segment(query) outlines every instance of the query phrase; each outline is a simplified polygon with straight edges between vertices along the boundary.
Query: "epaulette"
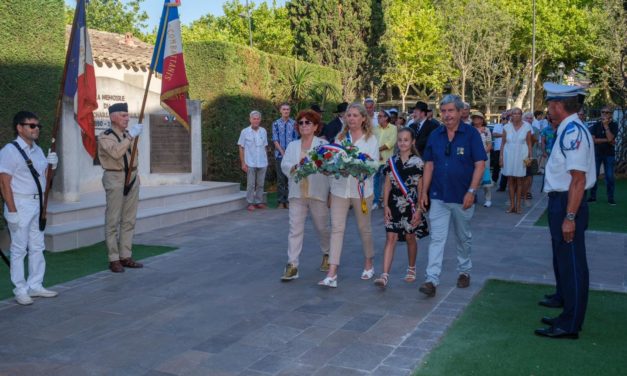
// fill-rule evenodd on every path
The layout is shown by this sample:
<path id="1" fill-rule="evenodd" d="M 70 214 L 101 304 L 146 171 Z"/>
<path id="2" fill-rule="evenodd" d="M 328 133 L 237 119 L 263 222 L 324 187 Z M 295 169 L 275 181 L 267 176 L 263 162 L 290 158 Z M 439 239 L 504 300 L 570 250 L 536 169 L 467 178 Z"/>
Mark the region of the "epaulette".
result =
<path id="1" fill-rule="evenodd" d="M 113 130 L 110 128 L 108 129 L 103 132 L 105 135 L 109 135 L 113 133 Z"/>

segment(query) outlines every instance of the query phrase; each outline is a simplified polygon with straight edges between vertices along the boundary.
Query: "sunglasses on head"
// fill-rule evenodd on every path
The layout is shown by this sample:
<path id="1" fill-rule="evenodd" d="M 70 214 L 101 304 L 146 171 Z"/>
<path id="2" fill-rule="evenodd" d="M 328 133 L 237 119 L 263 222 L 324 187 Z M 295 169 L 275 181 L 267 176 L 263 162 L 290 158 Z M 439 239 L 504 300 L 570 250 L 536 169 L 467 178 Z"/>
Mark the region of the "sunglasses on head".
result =
<path id="1" fill-rule="evenodd" d="M 41 129 L 42 127 L 42 125 L 38 123 L 20 123 L 20 125 L 25 126 L 29 126 L 31 130 L 32 129 L 38 128 Z"/>
<path id="2" fill-rule="evenodd" d="M 300 120 L 302 121 L 298 121 L 298 125 L 311 125 L 314 123 L 308 120 Z"/>

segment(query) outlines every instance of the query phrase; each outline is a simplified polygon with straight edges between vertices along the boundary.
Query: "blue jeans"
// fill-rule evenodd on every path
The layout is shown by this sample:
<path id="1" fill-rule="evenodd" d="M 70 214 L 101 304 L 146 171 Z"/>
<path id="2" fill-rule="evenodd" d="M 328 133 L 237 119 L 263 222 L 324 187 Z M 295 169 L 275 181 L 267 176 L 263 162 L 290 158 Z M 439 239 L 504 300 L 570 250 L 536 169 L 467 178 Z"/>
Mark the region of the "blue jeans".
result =
<path id="1" fill-rule="evenodd" d="M 385 176 L 382 172 L 385 167 L 385 165 L 381 165 L 378 169 L 373 178 L 374 184 L 374 199 L 373 203 L 380 204 L 382 200 L 382 190 L 384 182 Z"/>
<path id="2" fill-rule="evenodd" d="M 428 213 L 430 225 L 430 232 L 431 239 L 428 250 L 428 265 L 426 270 L 425 281 L 430 282 L 437 286 L 440 282 L 439 277 L 441 273 L 444 250 L 449 231 L 450 223 L 453 223 L 453 232 L 456 238 L 457 258 L 457 273 L 469 273 L 472 267 L 471 254 L 472 235 L 470 226 L 475 207 L 474 205 L 464 211 L 462 204 L 454 203 L 446 203 L 441 200 L 437 200 L 431 199 L 431 207 Z"/>
<path id="3" fill-rule="evenodd" d="M 603 164 L 607 192 L 607 196 L 608 200 L 614 200 L 615 180 L 614 172 L 615 166 L 615 156 L 599 156 L 595 156 L 597 179 L 598 180 L 600 169 L 601 164 Z M 597 182 L 591 189 L 590 194 L 591 198 L 596 198 L 597 188 Z"/>

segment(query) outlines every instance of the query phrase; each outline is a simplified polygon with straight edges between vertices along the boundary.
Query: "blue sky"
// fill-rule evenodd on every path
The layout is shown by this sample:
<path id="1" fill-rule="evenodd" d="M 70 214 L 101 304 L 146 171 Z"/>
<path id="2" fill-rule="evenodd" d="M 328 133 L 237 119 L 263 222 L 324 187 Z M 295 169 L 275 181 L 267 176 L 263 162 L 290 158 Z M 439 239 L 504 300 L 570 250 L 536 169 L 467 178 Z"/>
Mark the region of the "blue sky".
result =
<path id="1" fill-rule="evenodd" d="M 216 15 L 223 15 L 222 6 L 226 1 L 222 0 L 181 0 L 182 6 L 178 9 L 183 24 L 187 24 L 209 13 Z M 152 31 L 154 27 L 158 26 L 164 2 L 163 0 L 144 0 L 142 4 L 142 10 L 146 11 L 149 17 L 147 21 L 148 25 L 148 31 Z M 251 0 L 258 4 L 262 2 L 272 3 L 272 0 Z M 66 3 L 72 6 L 76 4 L 76 0 L 65 0 Z M 278 6 L 284 5 L 285 0 L 276 0 Z M 245 0 L 240 0 L 241 3 L 245 3 Z"/>

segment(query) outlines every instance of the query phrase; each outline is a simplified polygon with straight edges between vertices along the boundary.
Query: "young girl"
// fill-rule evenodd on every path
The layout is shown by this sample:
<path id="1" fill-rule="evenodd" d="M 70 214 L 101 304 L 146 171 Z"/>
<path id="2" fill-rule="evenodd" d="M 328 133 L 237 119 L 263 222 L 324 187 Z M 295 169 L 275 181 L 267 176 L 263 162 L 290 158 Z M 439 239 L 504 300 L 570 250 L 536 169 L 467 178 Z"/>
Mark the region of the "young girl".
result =
<path id="1" fill-rule="evenodd" d="M 409 265 L 405 278 L 405 282 L 414 282 L 416 278 L 417 239 L 428 235 L 427 224 L 418 204 L 418 199 L 422 186 L 423 162 L 414 146 L 415 136 L 413 131 L 409 128 L 402 128 L 398 133 L 397 139 L 398 153 L 389 159 L 383 172 L 385 176 L 384 195 L 384 212 L 385 226 L 387 234 L 384 252 L 383 273 L 374 282 L 377 286 L 386 287 L 397 241 L 407 241 Z"/>

